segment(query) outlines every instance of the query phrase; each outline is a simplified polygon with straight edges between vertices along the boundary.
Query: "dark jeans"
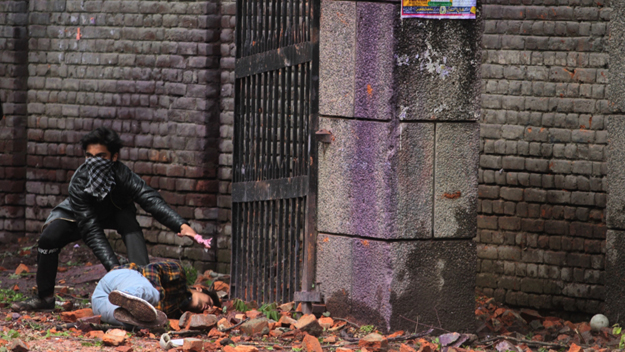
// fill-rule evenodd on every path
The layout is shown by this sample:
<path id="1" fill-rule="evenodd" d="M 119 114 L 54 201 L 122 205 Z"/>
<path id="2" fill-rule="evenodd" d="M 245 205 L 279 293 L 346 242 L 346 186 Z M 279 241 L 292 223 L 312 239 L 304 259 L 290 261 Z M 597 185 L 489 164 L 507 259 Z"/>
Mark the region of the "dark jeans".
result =
<path id="1" fill-rule="evenodd" d="M 69 243 L 80 240 L 81 236 L 78 230 L 77 223 L 59 219 L 49 223 L 40 236 L 38 243 L 38 264 L 36 280 L 38 288 L 38 296 L 41 298 L 53 296 L 58 264 L 58 258 L 60 250 Z M 121 211 L 116 214 L 115 219 L 108 219 L 102 222 L 108 225 L 103 228 L 110 229 L 115 229 L 121 236 L 126 246 L 129 261 L 141 265 L 148 265 L 149 261 L 147 249 L 142 231 L 136 219 L 135 213 L 130 211 Z M 106 267 L 107 271 L 111 269 Z"/>

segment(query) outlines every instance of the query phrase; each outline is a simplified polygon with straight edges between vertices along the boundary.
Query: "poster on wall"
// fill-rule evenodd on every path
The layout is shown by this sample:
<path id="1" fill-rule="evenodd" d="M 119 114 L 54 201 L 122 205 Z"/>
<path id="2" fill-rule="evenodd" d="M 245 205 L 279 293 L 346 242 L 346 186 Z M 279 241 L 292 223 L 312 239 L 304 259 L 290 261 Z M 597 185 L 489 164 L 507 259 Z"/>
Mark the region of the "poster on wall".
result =
<path id="1" fill-rule="evenodd" d="M 476 0 L 402 0 L 402 7 L 401 18 L 419 18 L 442 19 L 476 19 Z"/>

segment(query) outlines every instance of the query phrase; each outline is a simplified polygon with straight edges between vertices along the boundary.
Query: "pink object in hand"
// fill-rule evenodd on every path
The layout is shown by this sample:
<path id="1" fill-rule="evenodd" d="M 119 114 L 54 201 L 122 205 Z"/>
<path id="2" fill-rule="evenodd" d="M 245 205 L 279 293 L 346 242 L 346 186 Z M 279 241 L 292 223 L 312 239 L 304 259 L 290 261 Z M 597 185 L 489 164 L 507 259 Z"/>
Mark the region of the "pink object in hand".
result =
<path id="1" fill-rule="evenodd" d="M 211 248 L 211 243 L 212 239 L 206 239 L 202 238 L 202 236 L 198 234 L 197 234 L 193 237 L 196 242 L 202 245 L 206 248 Z"/>

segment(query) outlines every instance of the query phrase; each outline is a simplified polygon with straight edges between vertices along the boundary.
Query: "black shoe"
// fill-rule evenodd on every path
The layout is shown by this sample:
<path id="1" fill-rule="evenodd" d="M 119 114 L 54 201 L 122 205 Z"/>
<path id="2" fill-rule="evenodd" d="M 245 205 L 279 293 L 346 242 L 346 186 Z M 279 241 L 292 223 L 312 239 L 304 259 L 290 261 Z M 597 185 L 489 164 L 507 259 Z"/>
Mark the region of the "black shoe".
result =
<path id="1" fill-rule="evenodd" d="M 54 297 L 46 298 L 43 299 L 38 297 L 34 297 L 22 302 L 16 302 L 11 305 L 11 309 L 14 311 L 34 311 L 51 310 L 55 308 L 55 302 Z"/>
<path id="2" fill-rule="evenodd" d="M 120 322 L 139 327 L 148 328 L 153 328 L 160 327 L 166 325 L 168 321 L 167 317 L 164 312 L 156 309 L 157 315 L 156 319 L 150 322 L 142 321 L 133 316 L 129 311 L 121 307 L 114 310 L 114 318 Z"/>

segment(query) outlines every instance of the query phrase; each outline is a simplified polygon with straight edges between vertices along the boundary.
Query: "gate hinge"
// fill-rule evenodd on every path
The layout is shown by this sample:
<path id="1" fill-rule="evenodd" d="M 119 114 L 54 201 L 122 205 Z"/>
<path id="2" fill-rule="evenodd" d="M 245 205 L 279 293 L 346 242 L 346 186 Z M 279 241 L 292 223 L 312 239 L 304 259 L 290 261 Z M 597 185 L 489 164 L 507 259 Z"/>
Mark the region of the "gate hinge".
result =
<path id="1" fill-rule="evenodd" d="M 321 293 L 317 291 L 299 291 L 294 293 L 294 301 L 299 302 L 314 302 L 312 303 L 322 302 L 321 297 Z"/>
<path id="2" fill-rule="evenodd" d="M 325 129 L 321 129 L 315 132 L 315 134 L 317 138 L 317 141 L 324 143 L 330 143 L 335 140 L 335 138 L 332 133 L 332 132 Z"/>

